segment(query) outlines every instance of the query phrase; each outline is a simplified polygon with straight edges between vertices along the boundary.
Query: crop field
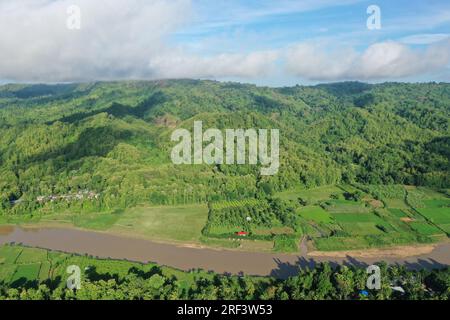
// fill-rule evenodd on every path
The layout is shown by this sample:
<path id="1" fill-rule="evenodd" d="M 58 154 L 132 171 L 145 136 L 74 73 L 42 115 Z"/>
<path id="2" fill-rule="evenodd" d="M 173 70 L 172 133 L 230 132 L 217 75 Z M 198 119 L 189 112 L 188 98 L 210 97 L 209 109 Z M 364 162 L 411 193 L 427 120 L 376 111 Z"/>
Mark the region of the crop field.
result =
<path id="1" fill-rule="evenodd" d="M 0 261 L 6 265 L 9 264 L 14 264 L 20 255 L 22 251 L 12 247 L 6 246 L 0 248 L 0 255 L 1 259 Z"/>
<path id="2" fill-rule="evenodd" d="M 418 208 L 417 211 L 431 221 L 437 224 L 449 224 L 450 222 L 450 208 L 448 207 L 443 207 L 439 208 L 435 207 L 428 207 L 424 208 Z"/>
<path id="3" fill-rule="evenodd" d="M 277 235 L 274 239 L 274 251 L 285 252 L 296 252 L 299 250 L 298 243 L 298 238 L 294 236 L 284 235 Z"/>
<path id="4" fill-rule="evenodd" d="M 319 223 L 332 223 L 333 221 L 333 217 L 326 211 L 322 208 L 318 206 L 307 206 L 309 207 L 304 207 L 299 209 L 298 212 L 300 216 L 307 220 L 311 220 L 316 222 Z"/>
<path id="5" fill-rule="evenodd" d="M 440 227 L 443 231 L 450 235 L 450 224 L 441 224 Z"/>
<path id="6" fill-rule="evenodd" d="M 408 209 L 408 205 L 405 202 L 403 198 L 398 198 L 400 199 L 386 199 L 384 202 L 386 203 L 387 207 L 394 209 Z"/>
<path id="7" fill-rule="evenodd" d="M 394 208 L 390 208 L 389 211 L 391 214 L 398 218 L 404 218 L 408 217 L 408 214 L 403 210 L 393 207 Z"/>
<path id="8" fill-rule="evenodd" d="M 30 251 L 32 250 L 23 250 L 19 255 L 16 260 L 16 263 L 21 264 L 25 264 L 38 263 L 47 259 L 47 255 L 46 251 L 40 250 Z"/>
<path id="9" fill-rule="evenodd" d="M 298 188 L 292 190 L 281 192 L 276 194 L 277 197 L 284 200 L 296 200 L 300 197 L 304 199 L 312 204 L 316 204 L 317 202 L 325 200 L 330 199 L 333 194 L 337 194 L 342 196 L 343 190 L 336 186 L 327 186 L 311 189 Z"/>
<path id="10" fill-rule="evenodd" d="M 345 185 L 338 188 L 327 187 L 310 190 L 294 190 L 278 194 L 277 196 L 291 199 L 308 198 L 316 204 L 299 208 L 298 213 L 301 218 L 303 233 L 312 237 L 314 245 L 320 250 L 341 250 L 371 248 L 414 243 L 429 243 L 441 238 L 450 231 L 450 213 L 449 206 L 450 200 L 446 195 L 432 189 L 397 185 L 389 186 L 351 186 Z M 360 199 L 344 199 L 346 192 L 361 193 Z M 375 198 L 383 201 L 383 205 L 372 205 Z M 410 202 L 415 203 L 417 207 L 410 206 Z"/>
<path id="11" fill-rule="evenodd" d="M 408 202 L 418 205 L 414 208 L 418 214 L 420 214 L 424 219 L 422 220 L 427 220 L 434 224 L 445 233 L 450 234 L 450 199 L 443 194 L 433 190 L 421 187 L 422 188 L 413 188 L 409 190 L 408 197 Z"/>
<path id="12" fill-rule="evenodd" d="M 219 202 L 215 202 L 211 203 L 211 208 L 214 210 L 221 210 L 227 208 L 233 208 L 247 206 L 255 206 L 259 203 L 257 199 L 243 199 L 245 200 L 225 201 Z"/>
<path id="13" fill-rule="evenodd" d="M 33 281 L 38 279 L 45 275 L 45 270 L 47 270 L 47 276 L 48 274 L 48 268 L 49 264 L 46 251 L 38 249 L 31 249 L 12 246 L 2 246 L 0 249 L 0 281 L 5 281 L 10 283 L 14 283 L 18 285 L 22 285 L 28 281 Z M 41 273 L 41 268 L 43 269 Z"/>
<path id="14" fill-rule="evenodd" d="M 38 279 L 39 279 L 39 273 L 41 265 L 40 263 L 34 263 L 32 264 L 19 264 L 16 269 L 14 274 L 11 279 L 11 284 L 19 286 L 23 286 L 26 282 L 31 281 Z"/>
<path id="15" fill-rule="evenodd" d="M 370 213 L 334 213 L 333 215 L 336 221 L 337 221 L 344 231 L 351 235 L 374 235 L 386 233 L 394 230 L 390 224 L 384 220 L 380 218 L 374 214 Z"/>
<path id="16" fill-rule="evenodd" d="M 336 200 L 332 199 L 334 200 L 328 200 L 325 205 L 328 212 L 335 213 L 362 213 L 360 214 L 369 213 L 372 209 L 368 207 L 364 204 L 366 203 L 343 200 Z"/>
<path id="17" fill-rule="evenodd" d="M 359 185 L 358 183 L 358 187 L 365 192 L 370 194 L 375 197 L 375 198 L 386 202 L 399 200 L 404 199 L 406 195 L 406 191 L 404 186 L 400 185 Z"/>
<path id="18" fill-rule="evenodd" d="M 442 231 L 436 227 L 427 223 L 423 222 L 412 222 L 411 221 L 410 226 L 419 233 L 426 236 L 438 235 L 442 235 Z"/>

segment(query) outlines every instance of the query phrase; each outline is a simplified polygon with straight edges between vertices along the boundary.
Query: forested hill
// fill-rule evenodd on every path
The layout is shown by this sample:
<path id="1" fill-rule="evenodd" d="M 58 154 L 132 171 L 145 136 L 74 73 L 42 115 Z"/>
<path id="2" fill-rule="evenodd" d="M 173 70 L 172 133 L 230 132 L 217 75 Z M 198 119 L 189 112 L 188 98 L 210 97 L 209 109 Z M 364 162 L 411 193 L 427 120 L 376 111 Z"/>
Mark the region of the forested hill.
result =
<path id="1" fill-rule="evenodd" d="M 49 206 L 47 199 L 89 199 L 87 206 L 109 209 L 128 206 L 144 201 L 157 204 L 204 202 L 210 200 L 254 197 L 268 190 L 281 190 L 300 185 L 309 187 L 346 182 L 358 182 L 366 184 L 408 184 L 450 188 L 450 83 L 413 84 L 390 83 L 373 85 L 354 82 L 284 88 L 266 88 L 234 83 L 186 80 L 167 81 L 95 83 L 50 85 L 7 85 L 0 87 L 0 212 L 23 213 Z M 248 166 L 174 166 L 170 160 L 170 133 L 177 127 L 192 128 L 193 120 L 202 120 L 205 127 L 232 128 L 280 128 L 281 148 L 281 165 L 279 173 L 272 177 L 259 177 L 259 168 Z M 65 200 L 60 206 L 77 205 Z"/>

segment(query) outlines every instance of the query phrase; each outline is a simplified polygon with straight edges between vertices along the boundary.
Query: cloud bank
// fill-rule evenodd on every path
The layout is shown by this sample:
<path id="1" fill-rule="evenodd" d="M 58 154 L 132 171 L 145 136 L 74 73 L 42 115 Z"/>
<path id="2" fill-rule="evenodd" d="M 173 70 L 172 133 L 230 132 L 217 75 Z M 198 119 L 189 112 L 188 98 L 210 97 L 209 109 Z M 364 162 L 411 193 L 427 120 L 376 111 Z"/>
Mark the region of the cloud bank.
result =
<path id="1" fill-rule="evenodd" d="M 450 38 L 447 39 L 429 46 L 425 49 L 418 49 L 414 50 L 401 43 L 390 41 L 372 44 L 364 52 L 360 53 L 351 48 L 330 51 L 327 47 L 311 44 L 302 44 L 294 46 L 287 50 L 286 57 L 286 70 L 294 75 L 311 80 L 365 80 L 396 79 L 429 73 L 446 68 L 450 62 Z"/>
<path id="2" fill-rule="evenodd" d="M 20 1 L 0 0 L 0 80 L 27 82 L 58 82 L 104 80 L 174 78 L 232 78 L 249 79 L 285 75 L 314 81 L 399 79 L 445 70 L 450 62 L 450 39 L 445 34 L 409 37 L 402 40 L 375 43 L 362 51 L 339 45 L 322 45 L 312 42 L 299 43 L 271 50 L 262 50 L 250 52 L 226 52 L 210 55 L 190 51 L 170 41 L 170 35 L 188 26 L 193 13 L 191 0 L 24 0 Z M 72 4 L 81 8 L 81 30 L 67 29 L 68 9 Z M 417 43 L 423 44 L 421 48 L 408 46 Z"/>
<path id="3" fill-rule="evenodd" d="M 187 0 L 124 0 L 25 0 L 17 1 L 1 0 L 0 5 L 0 78 L 22 81 L 74 81 L 94 79 L 146 78 L 152 76 L 152 71 L 148 66 L 150 57 L 158 55 L 167 49 L 164 42 L 167 35 L 181 25 L 189 13 L 191 3 Z M 72 30 L 67 27 L 68 14 L 67 9 L 72 5 L 77 5 L 81 10 L 81 30 Z"/>

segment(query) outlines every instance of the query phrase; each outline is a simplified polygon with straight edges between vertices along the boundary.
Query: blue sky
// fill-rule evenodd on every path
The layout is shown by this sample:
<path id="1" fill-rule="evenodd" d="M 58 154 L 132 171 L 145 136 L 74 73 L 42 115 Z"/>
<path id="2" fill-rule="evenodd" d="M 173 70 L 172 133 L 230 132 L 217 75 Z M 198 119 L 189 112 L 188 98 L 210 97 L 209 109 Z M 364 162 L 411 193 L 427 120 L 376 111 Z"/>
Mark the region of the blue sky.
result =
<path id="1" fill-rule="evenodd" d="M 118 0 L 25 0 L 20 4 L 13 0 L 0 0 L 0 28 L 10 28 L 10 35 L 0 34 L 0 70 L 0 80 L 23 82 L 49 82 L 70 81 L 173 78 L 195 78 L 239 81 L 276 86 L 348 80 L 357 80 L 370 82 L 391 81 L 450 81 L 450 1 L 438 0 L 424 1 L 412 0 L 378 1 L 350 0 L 336 1 L 322 0 L 128 0 L 126 6 Z M 81 29 L 69 31 L 65 26 L 67 7 L 75 3 L 80 9 Z M 371 5 L 379 6 L 381 14 L 381 29 L 369 30 L 366 23 L 369 16 L 366 9 Z M 30 21 L 19 25 L 17 21 Z"/>
<path id="2" fill-rule="evenodd" d="M 194 10 L 197 14 L 196 20 L 174 34 L 170 40 L 177 44 L 183 44 L 193 52 L 211 55 L 223 53 L 248 52 L 259 50 L 282 49 L 293 44 L 305 42 L 327 42 L 329 49 L 349 45 L 362 53 L 371 45 L 379 42 L 392 41 L 400 42 L 416 50 L 423 50 L 432 43 L 444 40 L 450 36 L 450 1 L 407 1 L 403 0 L 389 1 L 365 1 L 359 0 L 337 1 L 256 1 L 221 0 L 217 1 L 199 0 L 193 2 Z M 381 10 L 381 30 L 369 30 L 366 25 L 368 17 L 367 8 L 375 3 Z M 447 67 L 431 75 L 421 74 L 396 79 L 409 81 L 449 80 Z M 261 79 L 262 83 L 291 83 L 297 80 L 291 76 L 284 81 L 278 75 L 277 79 Z M 374 81 L 390 80 L 381 78 Z"/>
<path id="3" fill-rule="evenodd" d="M 243 48 L 250 50 L 257 48 L 269 48 L 278 47 L 297 42 L 326 37 L 333 37 L 337 39 L 344 39 L 361 46 L 366 46 L 376 41 L 391 40 L 399 40 L 406 36 L 424 33 L 438 34 L 450 32 L 450 1 L 420 1 L 416 0 L 374 1 L 349 0 L 345 1 L 296 1 L 273 0 L 269 1 L 229 0 L 194 0 L 192 4 L 195 15 L 191 22 L 173 36 L 174 42 L 190 44 L 195 46 L 198 41 L 203 41 L 217 37 L 225 38 L 229 40 L 216 48 L 209 47 L 208 50 L 223 50 L 225 45 L 231 50 Z M 374 4 L 380 7 L 382 16 L 382 28 L 376 31 L 367 29 L 366 22 L 369 16 L 366 12 L 367 7 Z M 246 43 L 249 38 L 256 41 Z M 233 40 L 234 46 L 230 45 Z"/>

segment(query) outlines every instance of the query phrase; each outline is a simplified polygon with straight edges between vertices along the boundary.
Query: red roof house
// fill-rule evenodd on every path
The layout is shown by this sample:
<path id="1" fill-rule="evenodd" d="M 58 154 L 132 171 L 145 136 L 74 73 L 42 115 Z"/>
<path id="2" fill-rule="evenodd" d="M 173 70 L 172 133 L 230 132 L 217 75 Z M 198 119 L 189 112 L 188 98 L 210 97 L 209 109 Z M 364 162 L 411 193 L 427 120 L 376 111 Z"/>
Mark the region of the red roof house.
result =
<path id="1" fill-rule="evenodd" d="M 234 233 L 239 236 L 246 236 L 250 233 L 243 231 L 238 232 Z"/>

